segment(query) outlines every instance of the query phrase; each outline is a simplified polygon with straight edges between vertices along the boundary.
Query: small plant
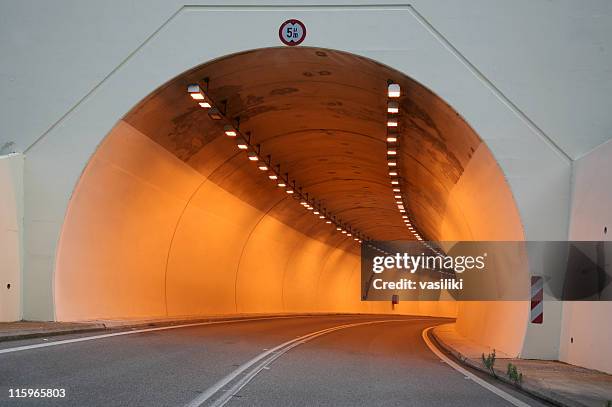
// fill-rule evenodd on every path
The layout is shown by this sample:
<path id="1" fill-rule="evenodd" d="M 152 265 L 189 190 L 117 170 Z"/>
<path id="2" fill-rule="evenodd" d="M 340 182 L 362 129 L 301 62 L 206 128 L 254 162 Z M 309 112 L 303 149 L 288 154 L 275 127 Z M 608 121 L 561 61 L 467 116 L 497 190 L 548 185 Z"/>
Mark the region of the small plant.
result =
<path id="1" fill-rule="evenodd" d="M 494 377 L 497 377 L 496 372 L 495 374 L 494 366 L 496 358 L 496 354 L 494 349 L 493 348 L 493 352 L 488 354 L 485 358 L 485 356 L 484 352 L 482 355 L 482 360 L 484 365 L 491 373 Z"/>
<path id="2" fill-rule="evenodd" d="M 515 386 L 519 387 L 522 385 L 523 377 L 522 373 L 520 373 L 516 365 L 509 363 L 507 367 L 507 375 L 510 380 Z"/>

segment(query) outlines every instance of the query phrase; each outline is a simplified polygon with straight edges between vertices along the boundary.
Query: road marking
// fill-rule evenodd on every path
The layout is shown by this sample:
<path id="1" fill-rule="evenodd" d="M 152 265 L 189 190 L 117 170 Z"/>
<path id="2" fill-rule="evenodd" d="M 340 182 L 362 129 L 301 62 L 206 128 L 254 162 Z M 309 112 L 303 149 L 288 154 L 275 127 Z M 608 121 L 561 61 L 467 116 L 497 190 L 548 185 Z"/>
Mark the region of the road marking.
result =
<path id="1" fill-rule="evenodd" d="M 428 337 L 428 332 L 435 327 L 430 327 L 422 330 L 422 338 L 430 350 L 438 357 L 450 366 L 465 376 L 466 379 L 471 379 L 471 380 L 517 407 L 530 407 L 528 404 L 518 399 L 510 394 L 475 375 L 456 363 L 436 347 Z"/>
<path id="2" fill-rule="evenodd" d="M 217 397 L 210 405 L 216 407 L 220 407 L 224 405 L 243 388 L 261 371 L 265 369 L 278 358 L 290 350 L 323 335 L 339 330 L 345 329 L 357 326 L 380 323 L 397 322 L 407 322 L 427 320 L 430 322 L 431 318 L 419 318 L 417 319 L 405 319 L 383 320 L 370 321 L 337 326 L 310 333 L 296 338 L 281 344 L 261 354 L 246 362 L 205 391 L 186 405 L 184 407 L 199 407 L 217 395 Z M 236 382 L 228 389 L 224 390 L 234 381 Z"/>
<path id="3" fill-rule="evenodd" d="M 113 333 L 98 335 L 84 337 L 36 344 L 3 349 L 0 349 L 0 354 L 10 353 L 40 348 L 87 341 L 134 334 L 167 330 L 208 325 L 212 325 L 243 322 L 298 318 L 302 318 L 317 317 L 313 315 L 314 316 L 297 316 L 299 317 L 289 316 L 266 317 L 258 318 L 248 318 L 232 320 L 215 321 L 211 321 L 178 325 L 174 325 L 152 328 L 124 331 Z"/>

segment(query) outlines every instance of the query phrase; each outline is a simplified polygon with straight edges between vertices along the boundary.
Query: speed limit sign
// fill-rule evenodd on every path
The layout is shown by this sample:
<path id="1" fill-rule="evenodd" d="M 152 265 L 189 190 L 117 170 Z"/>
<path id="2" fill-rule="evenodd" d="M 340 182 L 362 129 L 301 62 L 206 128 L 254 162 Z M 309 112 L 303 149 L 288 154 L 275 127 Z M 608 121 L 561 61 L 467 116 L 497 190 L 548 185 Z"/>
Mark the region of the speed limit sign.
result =
<path id="1" fill-rule="evenodd" d="M 290 46 L 294 46 L 298 45 L 303 42 L 306 36 L 306 29 L 304 24 L 300 21 L 295 19 L 285 21 L 280 27 L 279 30 L 279 37 L 282 42 L 286 45 Z"/>

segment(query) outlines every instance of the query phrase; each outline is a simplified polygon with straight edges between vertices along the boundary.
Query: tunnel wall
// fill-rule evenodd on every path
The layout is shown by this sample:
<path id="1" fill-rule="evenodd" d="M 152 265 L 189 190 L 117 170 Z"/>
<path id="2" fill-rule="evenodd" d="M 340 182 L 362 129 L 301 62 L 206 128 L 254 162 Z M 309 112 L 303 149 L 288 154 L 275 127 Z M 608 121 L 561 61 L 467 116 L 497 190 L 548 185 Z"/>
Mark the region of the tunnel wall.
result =
<path id="1" fill-rule="evenodd" d="M 333 244 L 310 238 L 241 200 L 183 162 L 125 122 L 120 122 L 100 147 L 86 169 L 73 196 L 61 237 L 56 276 L 56 319 L 64 321 L 100 319 L 217 315 L 344 312 L 365 313 L 398 313 L 422 315 L 455 316 L 455 303 L 403 302 L 393 310 L 388 302 L 360 302 L 360 262 L 354 241 L 344 238 Z"/>
<path id="2" fill-rule="evenodd" d="M 499 241 L 518 241 L 525 240 L 521 220 L 514 202 L 514 198 L 499 167 L 485 145 L 481 145 L 475 152 L 459 181 L 450 193 L 447 207 L 442 222 L 442 232 L 444 240 L 455 241 L 484 240 Z M 523 342 L 523 336 L 528 316 L 528 303 L 521 301 L 512 302 L 508 301 L 459 302 L 458 308 L 457 331 L 471 340 L 515 356 L 520 355 Z M 515 279 L 528 279 L 527 269 L 516 270 Z"/>
<path id="3" fill-rule="evenodd" d="M 22 250 L 23 192 L 23 171 L 24 157 L 20 154 L 13 154 L 0 157 L 0 321 L 15 321 L 21 319 L 21 300 Z"/>
<path id="4" fill-rule="evenodd" d="M 581 158 L 574 163 L 572 208 L 570 230 L 570 240 L 585 241 L 610 241 L 612 234 L 612 191 L 609 187 L 612 170 L 612 142 L 607 142 Z M 591 301 L 587 302 L 573 301 L 563 303 L 563 316 L 560 343 L 560 360 L 570 363 L 612 373 L 612 353 L 608 351 L 612 334 L 612 327 L 610 323 L 610 311 L 612 303 L 607 301 Z M 610 275 L 610 259 L 612 253 L 605 253 L 606 272 Z M 607 294 L 612 287 L 608 285 L 605 289 Z M 607 227 L 607 234 L 603 229 Z"/>

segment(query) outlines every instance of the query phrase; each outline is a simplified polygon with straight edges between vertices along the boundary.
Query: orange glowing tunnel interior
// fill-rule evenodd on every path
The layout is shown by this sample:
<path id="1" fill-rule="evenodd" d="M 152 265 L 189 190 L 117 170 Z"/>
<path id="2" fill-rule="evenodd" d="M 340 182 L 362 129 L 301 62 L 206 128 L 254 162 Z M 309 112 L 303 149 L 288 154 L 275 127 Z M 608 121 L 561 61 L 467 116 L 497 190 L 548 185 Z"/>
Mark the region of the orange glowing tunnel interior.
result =
<path id="1" fill-rule="evenodd" d="M 300 188 L 344 224 L 376 240 L 402 240 L 414 238 L 403 223 L 389 180 L 386 145 L 387 81 L 400 84 L 399 127 L 402 142 L 398 153 L 407 211 L 425 240 L 523 240 L 523 232 L 518 211 L 503 174 L 489 149 L 458 113 L 431 91 L 400 72 L 360 56 L 326 49 L 285 47 L 256 50 L 220 58 L 187 71 L 158 88 L 127 113 L 102 142 L 88 164 L 72 196 L 61 237 L 55 276 L 56 319 L 68 321 L 113 318 L 165 317 L 171 316 L 339 312 L 360 313 L 393 313 L 458 316 L 460 326 L 481 338 L 498 322 L 494 315 L 508 315 L 518 304 L 431 302 L 403 302 L 392 309 L 390 302 L 360 302 L 360 243 L 314 215 L 257 167 L 237 145 L 235 139 L 224 135 L 224 128 L 187 94 L 187 85 L 209 79 L 208 93 L 215 102 L 224 101 L 225 116 L 239 119 L 239 127 L 260 150 L 259 156 Z M 524 329 L 522 313 L 506 323 L 508 330 Z M 498 349 L 520 347 L 517 340 Z M 506 328 L 495 333 L 502 338 Z"/>

